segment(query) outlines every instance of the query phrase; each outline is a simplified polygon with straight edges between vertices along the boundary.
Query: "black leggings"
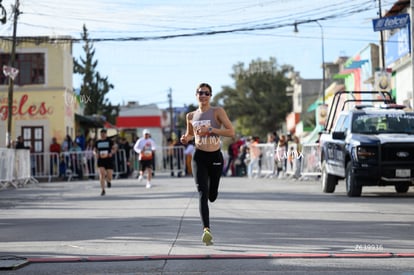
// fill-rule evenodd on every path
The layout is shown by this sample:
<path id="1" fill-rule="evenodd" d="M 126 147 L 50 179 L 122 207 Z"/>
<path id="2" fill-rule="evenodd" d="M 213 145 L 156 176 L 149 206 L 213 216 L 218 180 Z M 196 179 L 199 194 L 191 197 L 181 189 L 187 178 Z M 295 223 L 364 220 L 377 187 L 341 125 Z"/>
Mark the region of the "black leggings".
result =
<path id="1" fill-rule="evenodd" d="M 196 150 L 193 156 L 192 164 L 192 168 L 195 181 L 197 189 L 199 193 L 199 209 L 202 222 L 204 227 L 210 227 L 209 216 L 209 212 L 208 201 L 213 202 L 215 201 L 218 195 L 218 190 L 220 178 L 222 174 L 223 168 L 223 156 L 220 150 L 213 152 L 208 152 L 200 150 Z"/>

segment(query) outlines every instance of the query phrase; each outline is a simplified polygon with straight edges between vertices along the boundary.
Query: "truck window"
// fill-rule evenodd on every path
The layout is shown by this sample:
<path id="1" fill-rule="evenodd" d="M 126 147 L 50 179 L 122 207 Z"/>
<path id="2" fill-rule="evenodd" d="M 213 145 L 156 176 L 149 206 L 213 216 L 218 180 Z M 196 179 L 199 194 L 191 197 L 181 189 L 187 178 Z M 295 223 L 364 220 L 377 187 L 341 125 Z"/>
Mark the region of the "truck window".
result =
<path id="1" fill-rule="evenodd" d="M 347 132 L 349 130 L 350 126 L 350 116 L 345 116 L 345 118 L 342 126 L 340 131 L 345 132 Z"/>
<path id="2" fill-rule="evenodd" d="M 344 128 L 342 127 L 346 116 L 344 115 L 340 115 L 338 119 L 337 120 L 334 130 L 336 132 L 344 131 L 342 129 Z"/>

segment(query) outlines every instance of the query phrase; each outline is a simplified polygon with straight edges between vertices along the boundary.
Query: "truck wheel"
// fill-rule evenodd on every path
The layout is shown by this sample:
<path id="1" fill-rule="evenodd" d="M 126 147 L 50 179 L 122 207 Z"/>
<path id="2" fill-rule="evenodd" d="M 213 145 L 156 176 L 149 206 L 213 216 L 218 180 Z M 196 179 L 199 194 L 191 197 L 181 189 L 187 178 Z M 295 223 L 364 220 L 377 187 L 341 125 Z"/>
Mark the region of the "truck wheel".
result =
<path id="1" fill-rule="evenodd" d="M 345 178 L 346 184 L 346 191 L 348 196 L 351 197 L 357 197 L 361 196 L 362 190 L 362 186 L 358 185 L 357 181 L 355 180 L 354 175 L 352 171 L 352 163 L 350 162 L 348 162 L 346 168 L 346 180 Z"/>
<path id="2" fill-rule="evenodd" d="M 326 168 L 326 162 L 325 159 L 322 163 L 321 168 L 322 177 L 321 175 L 322 181 L 322 191 L 325 193 L 333 193 L 335 190 L 338 180 L 336 176 L 331 175 L 327 173 Z"/>
<path id="3" fill-rule="evenodd" d="M 398 183 L 395 185 L 395 189 L 397 193 L 407 193 L 409 189 L 410 185 L 409 183 Z"/>

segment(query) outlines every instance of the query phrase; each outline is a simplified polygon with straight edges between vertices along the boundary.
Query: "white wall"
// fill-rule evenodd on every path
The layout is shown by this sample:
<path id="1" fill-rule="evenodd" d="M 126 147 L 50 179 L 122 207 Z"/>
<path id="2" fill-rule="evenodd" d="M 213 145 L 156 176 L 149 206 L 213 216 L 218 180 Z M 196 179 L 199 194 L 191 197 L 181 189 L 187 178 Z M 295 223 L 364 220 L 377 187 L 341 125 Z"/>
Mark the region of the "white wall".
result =
<path id="1" fill-rule="evenodd" d="M 404 104 L 404 101 L 408 99 L 410 101 L 411 107 L 412 109 L 413 105 L 413 99 L 412 74 L 413 74 L 411 65 L 410 63 L 406 63 L 406 65 L 399 68 L 395 76 L 395 77 L 396 99 L 398 104 Z"/>

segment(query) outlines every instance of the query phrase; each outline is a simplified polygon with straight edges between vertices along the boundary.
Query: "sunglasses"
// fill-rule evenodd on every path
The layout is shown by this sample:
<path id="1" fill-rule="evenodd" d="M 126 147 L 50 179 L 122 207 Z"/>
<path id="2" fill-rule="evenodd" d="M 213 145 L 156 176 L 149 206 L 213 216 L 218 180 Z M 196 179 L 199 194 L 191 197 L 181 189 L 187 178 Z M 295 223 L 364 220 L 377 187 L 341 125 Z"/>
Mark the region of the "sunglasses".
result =
<path id="1" fill-rule="evenodd" d="M 212 94 L 210 92 L 206 91 L 197 91 L 197 94 L 203 96 L 203 95 L 205 96 L 209 96 Z"/>

